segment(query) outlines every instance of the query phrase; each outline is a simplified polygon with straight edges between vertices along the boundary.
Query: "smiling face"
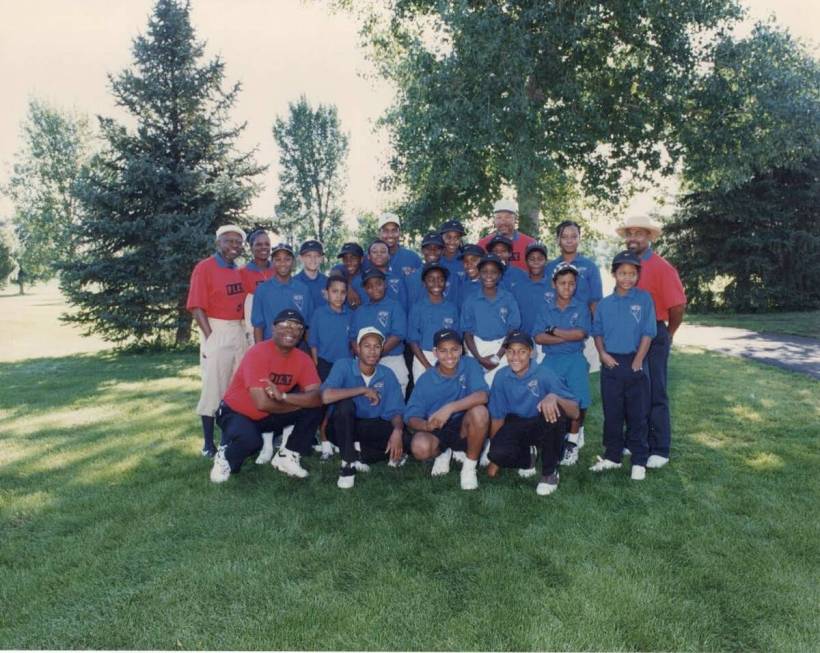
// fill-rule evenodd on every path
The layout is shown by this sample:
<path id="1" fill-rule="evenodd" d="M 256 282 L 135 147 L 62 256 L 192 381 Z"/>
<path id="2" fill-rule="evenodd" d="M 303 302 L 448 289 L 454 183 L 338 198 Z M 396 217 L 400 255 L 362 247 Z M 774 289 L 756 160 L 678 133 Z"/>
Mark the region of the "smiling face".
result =
<path id="1" fill-rule="evenodd" d="M 281 349 L 286 351 L 294 348 L 299 342 L 302 336 L 304 329 L 303 325 L 293 320 L 285 320 L 274 324 L 273 337 L 275 344 Z"/>
<path id="2" fill-rule="evenodd" d="M 428 244 L 422 248 L 422 255 L 425 263 L 437 262 L 440 260 L 442 253 L 442 249 L 439 245 L 435 244 Z"/>
<path id="3" fill-rule="evenodd" d="M 569 255 L 576 253 L 579 245 L 580 237 L 578 229 L 573 225 L 568 225 L 563 228 L 558 239 L 558 244 L 562 254 Z"/>
<path id="4" fill-rule="evenodd" d="M 621 263 L 616 269 L 613 275 L 615 279 L 617 288 L 622 291 L 626 292 L 632 288 L 637 284 L 639 276 L 639 269 L 634 265 L 627 263 Z"/>
<path id="5" fill-rule="evenodd" d="M 495 243 L 489 252 L 497 256 L 506 264 L 508 263 L 512 253 L 511 249 L 507 245 L 503 243 Z"/>
<path id="6" fill-rule="evenodd" d="M 520 343 L 513 343 L 506 349 L 506 355 L 508 363 L 513 372 L 519 375 L 526 371 L 529 367 L 530 363 L 531 349 L 525 345 Z"/>
<path id="7" fill-rule="evenodd" d="M 304 269 L 312 273 L 317 272 L 320 268 L 324 258 L 322 254 L 317 251 L 310 251 L 300 255 L 300 257 Z"/>
<path id="8" fill-rule="evenodd" d="M 624 235 L 626 245 L 628 250 L 637 255 L 642 256 L 649 246 L 651 233 L 647 230 L 642 228 L 630 228 L 625 230 Z"/>
<path id="9" fill-rule="evenodd" d="M 500 233 L 507 236 L 512 236 L 515 229 L 516 219 L 516 215 L 509 211 L 497 211 L 494 215 L 494 222 L 496 230 Z"/>
<path id="10" fill-rule="evenodd" d="M 273 259 L 273 264 L 277 276 L 282 279 L 289 278 L 291 273 L 293 262 L 293 257 L 289 252 L 282 250 L 275 252 Z"/>
<path id="11" fill-rule="evenodd" d="M 255 238 L 251 247 L 252 254 L 255 262 L 260 265 L 265 265 L 270 257 L 271 247 L 270 237 L 265 233 L 260 233 Z"/>
<path id="12" fill-rule="evenodd" d="M 361 265 L 362 257 L 352 253 L 346 253 L 341 257 L 342 263 L 347 271 L 348 274 L 351 278 L 358 273 Z"/>
<path id="13" fill-rule="evenodd" d="M 435 297 L 439 297 L 442 296 L 446 282 L 443 272 L 437 269 L 432 269 L 424 277 L 424 285 L 428 292 Z"/>
<path id="14" fill-rule="evenodd" d="M 462 260 L 466 276 L 471 279 L 476 279 L 479 275 L 478 264 L 482 257 L 475 255 L 465 255 Z"/>
<path id="15" fill-rule="evenodd" d="M 439 366 L 445 373 L 454 371 L 458 366 L 462 353 L 462 346 L 456 340 L 444 340 L 436 347 L 434 347 L 434 354 L 439 363 Z"/>
<path id="16" fill-rule="evenodd" d="M 376 334 L 368 334 L 362 338 L 358 345 L 359 358 L 362 363 L 369 367 L 373 367 L 378 363 L 381 356 L 383 341 L 381 337 Z"/>
<path id="17" fill-rule="evenodd" d="M 496 287 L 501 276 L 501 271 L 496 263 L 486 263 L 482 265 L 479 271 L 479 275 L 483 288 L 488 289 L 492 289 Z"/>
<path id="18" fill-rule="evenodd" d="M 396 223 L 388 222 L 379 229 L 379 236 L 381 240 L 385 241 L 390 249 L 393 249 L 398 246 L 398 242 L 400 237 L 400 227 Z"/>
<path id="19" fill-rule="evenodd" d="M 457 254 L 461 244 L 462 236 L 458 231 L 447 231 L 441 235 L 445 245 L 445 250 L 448 256 L 451 257 Z"/>
<path id="20" fill-rule="evenodd" d="M 369 258 L 373 265 L 378 268 L 386 268 L 389 263 L 389 251 L 387 245 L 380 243 L 375 243 L 371 245 L 368 254 L 369 254 Z"/>
<path id="21" fill-rule="evenodd" d="M 228 262 L 232 262 L 243 253 L 243 243 L 242 235 L 234 232 L 226 232 L 219 236 L 217 240 L 217 250 L 222 257 Z"/>

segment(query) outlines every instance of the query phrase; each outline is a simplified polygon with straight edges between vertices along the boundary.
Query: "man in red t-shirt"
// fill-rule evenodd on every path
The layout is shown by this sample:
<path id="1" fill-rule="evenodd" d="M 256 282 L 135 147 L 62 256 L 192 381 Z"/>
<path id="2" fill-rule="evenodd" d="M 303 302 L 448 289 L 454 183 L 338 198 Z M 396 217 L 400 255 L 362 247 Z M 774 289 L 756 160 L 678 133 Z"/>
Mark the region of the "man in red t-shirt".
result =
<path id="1" fill-rule="evenodd" d="M 650 244 L 661 235 L 661 227 L 647 216 L 633 216 L 625 220 L 617 229 L 618 235 L 624 238 L 627 248 L 641 258 L 641 270 L 637 287 L 649 292 L 653 298 L 657 322 L 657 335 L 653 340 L 646 358 L 648 364 L 651 384 L 651 408 L 649 420 L 649 456 L 646 467 L 661 468 L 669 462 L 671 443 L 671 425 L 669 401 L 667 390 L 667 366 L 673 336 L 683 321 L 686 304 L 686 297 L 677 269 L 653 251 Z"/>
<path id="2" fill-rule="evenodd" d="M 501 199 L 494 204 L 494 223 L 496 231 L 489 234 L 480 240 L 477 244 L 489 252 L 488 243 L 497 235 L 502 235 L 512 240 L 513 245 L 509 263 L 528 273 L 526 262 L 526 249 L 529 244 L 536 242 L 531 236 L 516 231 L 516 224 L 518 217 L 518 204 L 513 200 Z"/>
<path id="3" fill-rule="evenodd" d="M 216 253 L 196 265 L 192 273 L 187 301 L 187 307 L 200 329 L 200 361 L 202 389 L 196 412 L 201 417 L 204 441 L 202 456 L 213 457 L 216 451 L 214 443 L 214 415 L 231 378 L 247 348 L 247 342 L 244 333 L 244 306 L 246 294 L 240 270 L 234 260 L 242 254 L 245 237 L 243 230 L 233 224 L 220 227 L 216 233 Z"/>
<path id="4" fill-rule="evenodd" d="M 261 450 L 263 443 L 262 433 L 280 430 L 293 425 L 293 431 L 270 462 L 273 467 L 289 476 L 303 478 L 309 474 L 300 464 L 300 456 L 308 452 L 322 417 L 319 375 L 311 358 L 297 348 L 305 327 L 303 316 L 295 309 L 284 309 L 273 319 L 273 338 L 255 344 L 246 354 L 233 377 L 217 413 L 217 421 L 222 431 L 222 440 L 210 474 L 211 481 L 218 483 L 226 481 L 232 473 L 238 473 L 245 459 Z"/>

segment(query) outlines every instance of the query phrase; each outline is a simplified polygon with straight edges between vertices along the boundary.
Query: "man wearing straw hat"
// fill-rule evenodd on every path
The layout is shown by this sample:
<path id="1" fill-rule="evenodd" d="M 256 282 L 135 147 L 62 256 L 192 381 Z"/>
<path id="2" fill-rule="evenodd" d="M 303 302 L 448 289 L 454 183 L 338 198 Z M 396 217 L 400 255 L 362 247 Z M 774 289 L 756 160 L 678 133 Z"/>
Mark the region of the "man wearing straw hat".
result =
<path id="1" fill-rule="evenodd" d="M 653 340 L 647 355 L 651 384 L 651 408 L 649 420 L 649 456 L 646 466 L 650 468 L 660 468 L 669 462 L 671 438 L 671 427 L 669 401 L 667 390 L 667 366 L 672 339 L 683 320 L 686 304 L 686 296 L 677 270 L 668 262 L 652 250 L 651 245 L 661 234 L 661 226 L 647 216 L 633 216 L 625 220 L 616 230 L 630 251 L 640 257 L 642 265 L 637 287 L 650 292 L 654 302 L 657 322 L 657 335 Z"/>

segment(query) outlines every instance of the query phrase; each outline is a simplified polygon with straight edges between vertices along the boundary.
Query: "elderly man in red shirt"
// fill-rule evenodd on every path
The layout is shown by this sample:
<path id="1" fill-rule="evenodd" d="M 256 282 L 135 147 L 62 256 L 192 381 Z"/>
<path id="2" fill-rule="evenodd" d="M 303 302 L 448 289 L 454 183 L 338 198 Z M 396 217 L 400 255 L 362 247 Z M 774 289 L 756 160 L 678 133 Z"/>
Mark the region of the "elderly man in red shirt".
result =
<path id="1" fill-rule="evenodd" d="M 651 410 L 649 420 L 649 456 L 646 466 L 650 468 L 661 468 L 669 462 L 671 443 L 671 426 L 669 400 L 667 390 L 667 367 L 672 340 L 683 319 L 686 306 L 686 296 L 677 270 L 668 262 L 652 250 L 651 245 L 661 234 L 661 226 L 646 216 L 633 216 L 625 220 L 617 229 L 618 235 L 623 238 L 628 249 L 641 258 L 642 265 L 637 287 L 650 292 L 654 302 L 657 322 L 657 334 L 652 342 L 647 356 L 651 385 Z"/>
<path id="2" fill-rule="evenodd" d="M 508 264 L 518 267 L 524 272 L 528 272 L 526 261 L 526 247 L 535 242 L 534 238 L 516 230 L 516 225 L 519 215 L 517 202 L 509 199 L 501 199 L 494 203 L 494 224 L 496 231 L 491 233 L 480 240 L 477 244 L 489 252 L 489 243 L 495 236 L 500 235 L 504 236 L 512 241 L 512 251 Z"/>

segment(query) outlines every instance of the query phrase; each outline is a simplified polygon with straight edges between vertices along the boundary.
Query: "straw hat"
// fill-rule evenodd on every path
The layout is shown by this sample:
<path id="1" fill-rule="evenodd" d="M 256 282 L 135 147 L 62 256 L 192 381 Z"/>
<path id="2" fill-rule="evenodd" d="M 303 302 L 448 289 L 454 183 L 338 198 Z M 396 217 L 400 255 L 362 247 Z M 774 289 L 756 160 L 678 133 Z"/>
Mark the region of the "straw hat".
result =
<path id="1" fill-rule="evenodd" d="M 623 238 L 627 229 L 639 228 L 647 230 L 650 234 L 650 239 L 653 240 L 659 237 L 662 231 L 661 225 L 657 223 L 649 217 L 644 215 L 632 216 L 625 218 L 621 225 L 616 228 L 616 233 Z"/>

